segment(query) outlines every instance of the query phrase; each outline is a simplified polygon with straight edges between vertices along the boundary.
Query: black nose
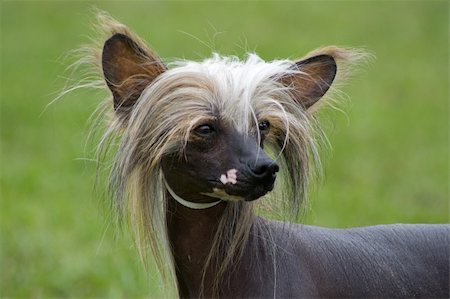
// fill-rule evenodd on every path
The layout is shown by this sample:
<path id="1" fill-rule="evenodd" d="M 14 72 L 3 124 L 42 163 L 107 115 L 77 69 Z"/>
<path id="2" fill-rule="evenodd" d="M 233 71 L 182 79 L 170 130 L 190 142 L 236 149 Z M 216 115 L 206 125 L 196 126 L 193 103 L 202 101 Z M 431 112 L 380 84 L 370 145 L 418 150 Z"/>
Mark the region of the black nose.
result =
<path id="1" fill-rule="evenodd" d="M 254 167 L 250 167 L 253 177 L 258 183 L 263 185 L 266 191 L 271 191 L 276 178 L 276 174 L 279 170 L 278 164 L 269 158 L 265 158 L 256 160 L 256 164 L 252 165 Z"/>
<path id="2" fill-rule="evenodd" d="M 277 163 L 271 160 L 267 160 L 265 161 L 261 161 L 261 163 L 257 163 L 253 168 L 252 170 L 253 174 L 259 177 L 271 177 L 276 174 L 279 170 L 279 167 Z"/>

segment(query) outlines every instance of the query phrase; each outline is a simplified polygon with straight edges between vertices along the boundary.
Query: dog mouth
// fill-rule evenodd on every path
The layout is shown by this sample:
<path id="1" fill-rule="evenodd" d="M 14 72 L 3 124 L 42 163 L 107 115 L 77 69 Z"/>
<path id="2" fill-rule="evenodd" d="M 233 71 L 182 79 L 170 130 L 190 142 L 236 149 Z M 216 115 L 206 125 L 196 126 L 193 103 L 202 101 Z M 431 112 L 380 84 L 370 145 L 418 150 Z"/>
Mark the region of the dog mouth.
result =
<path id="1" fill-rule="evenodd" d="M 233 184 L 228 183 L 224 184 L 220 181 L 216 180 L 208 180 L 209 183 L 213 192 L 211 193 L 203 193 L 207 195 L 214 197 L 232 201 L 243 200 L 249 202 L 254 201 L 265 195 L 269 192 L 273 190 L 274 186 L 274 179 L 273 181 L 261 184 L 256 184 L 251 182 L 247 182 L 239 181 Z"/>

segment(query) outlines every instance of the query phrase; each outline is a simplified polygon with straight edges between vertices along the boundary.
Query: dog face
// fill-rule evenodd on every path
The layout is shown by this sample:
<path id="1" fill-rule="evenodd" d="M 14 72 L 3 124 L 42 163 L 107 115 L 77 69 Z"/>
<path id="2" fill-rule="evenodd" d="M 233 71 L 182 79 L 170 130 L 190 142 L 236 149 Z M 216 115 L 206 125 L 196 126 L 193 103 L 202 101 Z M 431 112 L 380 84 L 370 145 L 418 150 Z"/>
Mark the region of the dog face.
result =
<path id="1" fill-rule="evenodd" d="M 276 162 L 269 158 L 262 149 L 266 137 L 270 129 L 270 122 L 262 120 L 253 131 L 259 130 L 259 137 L 256 133 L 249 135 L 241 133 L 234 127 L 218 116 L 201 122 L 195 126 L 191 133 L 182 157 L 176 154 L 168 155 L 162 159 L 163 172 L 168 183 L 182 198 L 198 201 L 200 197 L 206 201 L 211 201 L 210 196 L 227 200 L 238 200 L 242 199 L 250 201 L 260 197 L 272 190 L 279 167 Z"/>
<path id="2" fill-rule="evenodd" d="M 336 74 L 336 65 L 332 55 L 317 55 L 297 62 L 281 61 L 266 63 L 255 55 L 250 55 L 244 63 L 234 58 L 224 58 L 217 55 L 203 62 L 180 62 L 169 70 L 154 53 L 125 34 L 114 34 L 104 45 L 102 59 L 104 77 L 113 95 L 115 112 L 123 127 L 122 147 L 127 147 L 134 164 L 140 167 L 161 167 L 166 181 L 179 196 L 192 202 L 211 202 L 213 197 L 225 200 L 255 200 L 272 190 L 279 167 L 264 151 L 264 146 L 273 147 L 281 151 L 292 143 L 303 143 L 301 134 L 294 139 L 292 129 L 302 130 L 302 119 L 306 117 L 306 111 L 323 96 L 331 84 Z"/>

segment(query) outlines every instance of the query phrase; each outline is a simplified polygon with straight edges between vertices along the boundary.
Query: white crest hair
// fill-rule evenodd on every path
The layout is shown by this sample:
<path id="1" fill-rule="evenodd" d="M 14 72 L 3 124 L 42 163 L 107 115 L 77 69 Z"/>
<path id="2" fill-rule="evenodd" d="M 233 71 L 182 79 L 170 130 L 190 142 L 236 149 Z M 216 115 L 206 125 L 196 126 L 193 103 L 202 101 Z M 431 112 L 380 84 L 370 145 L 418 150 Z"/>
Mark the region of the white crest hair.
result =
<path id="1" fill-rule="evenodd" d="M 146 265 L 148 256 L 153 257 L 165 285 L 164 289 L 170 297 L 178 294 L 174 263 L 168 238 L 166 218 L 167 197 L 160 163 L 163 156 L 172 153 L 182 153 L 188 141 L 191 130 L 204 119 L 211 117 L 212 110 L 216 109 L 222 118 L 244 133 L 249 134 L 259 119 L 268 119 L 271 124 L 271 132 L 266 140 L 266 145 L 281 167 L 281 177 L 277 180 L 275 196 L 269 196 L 270 203 L 265 205 L 280 205 L 287 215 L 295 218 L 299 213 L 308 193 L 308 184 L 321 168 L 319 154 L 320 141 L 324 138 L 311 113 L 312 109 L 306 110 L 293 98 L 289 88 L 280 83 L 280 77 L 297 72 L 292 69 L 294 62 L 287 60 L 265 62 L 255 54 L 248 54 L 245 60 L 215 54 L 204 62 L 176 61 L 169 64 L 169 68 L 144 90 L 126 122 L 114 116 L 111 97 L 104 104 L 111 116 L 104 135 L 99 142 L 98 160 L 103 158 L 116 140 L 119 144 L 112 166 L 109 189 L 112 200 L 112 207 L 119 220 L 126 217 L 131 227 L 139 254 Z M 254 203 L 242 202 L 228 202 L 218 228 L 205 268 L 211 264 L 220 265 L 212 286 L 216 291 L 225 274 L 241 256 L 249 235 L 254 213 Z M 99 80 L 90 78 L 66 90 L 71 91 L 81 87 L 106 87 L 101 70 L 101 51 L 104 41 L 113 34 L 120 33 L 132 38 L 143 50 L 151 52 L 145 44 L 126 27 L 103 13 L 98 13 L 99 29 L 103 34 L 94 47 L 87 47 L 81 53 L 82 57 L 76 66 L 85 64 L 96 69 Z M 331 55 L 338 63 L 337 81 L 346 75 L 346 66 L 363 58 L 365 53 L 334 47 L 328 47 L 308 54 L 305 58 L 321 54 Z"/>

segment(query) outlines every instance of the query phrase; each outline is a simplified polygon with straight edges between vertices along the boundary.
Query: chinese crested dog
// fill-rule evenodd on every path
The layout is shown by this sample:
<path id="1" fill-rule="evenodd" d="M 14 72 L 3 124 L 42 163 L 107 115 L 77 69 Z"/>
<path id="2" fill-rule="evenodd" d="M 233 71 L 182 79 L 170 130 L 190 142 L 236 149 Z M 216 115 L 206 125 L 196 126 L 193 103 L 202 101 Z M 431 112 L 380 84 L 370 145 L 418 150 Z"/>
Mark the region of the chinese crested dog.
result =
<path id="1" fill-rule="evenodd" d="M 138 37 L 125 26 L 104 15 L 100 15 L 101 27 L 107 36 L 82 60 L 96 66 L 112 96 L 107 102 L 112 116 L 100 146 L 106 151 L 111 137 L 118 141 L 110 177 L 110 191 L 115 212 L 129 221 L 141 257 L 146 262 L 148 256 L 154 259 L 169 296 L 192 297 L 282 298 L 339 297 L 449 297 L 449 225 L 385 225 L 347 229 L 331 229 L 266 220 L 255 213 L 255 205 L 263 200 L 264 205 L 283 210 L 286 216 L 297 216 L 308 193 L 308 183 L 320 167 L 318 148 L 323 136 L 315 121 L 314 112 L 345 76 L 349 67 L 364 57 L 363 52 L 335 47 L 326 47 L 315 51 L 298 60 L 264 61 L 255 54 L 248 54 L 244 60 L 216 55 L 201 62 L 179 60 L 167 64 Z"/>

